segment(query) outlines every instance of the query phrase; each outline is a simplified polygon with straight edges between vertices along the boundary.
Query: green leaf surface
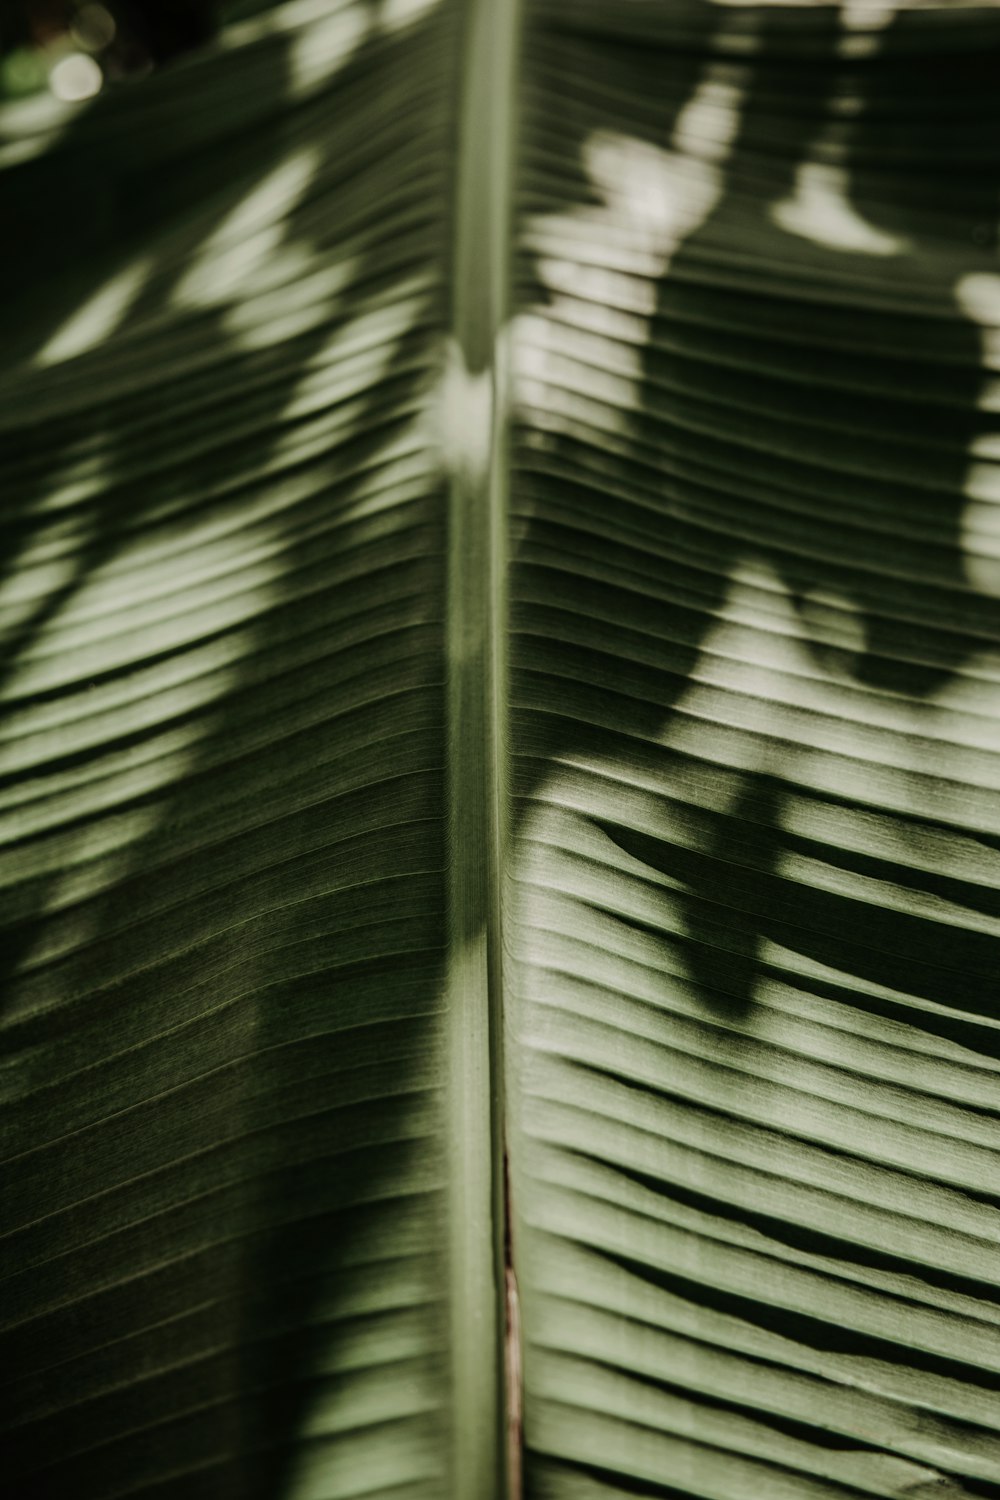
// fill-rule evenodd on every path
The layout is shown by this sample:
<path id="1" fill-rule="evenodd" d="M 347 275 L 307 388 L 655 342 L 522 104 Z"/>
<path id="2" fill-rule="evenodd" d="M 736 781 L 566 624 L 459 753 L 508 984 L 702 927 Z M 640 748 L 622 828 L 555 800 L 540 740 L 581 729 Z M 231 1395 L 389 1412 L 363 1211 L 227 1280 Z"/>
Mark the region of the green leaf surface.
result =
<path id="1" fill-rule="evenodd" d="M 29 99 L 0 110 L 6 332 L 0 363 L 0 868 L 1 1420 L 5 1493 L 99 1500 L 404 1500 L 564 1500 L 836 1500 L 1000 1495 L 1000 517 L 997 13 L 995 6 L 619 0 L 289 0 L 186 61 L 76 107 Z"/>

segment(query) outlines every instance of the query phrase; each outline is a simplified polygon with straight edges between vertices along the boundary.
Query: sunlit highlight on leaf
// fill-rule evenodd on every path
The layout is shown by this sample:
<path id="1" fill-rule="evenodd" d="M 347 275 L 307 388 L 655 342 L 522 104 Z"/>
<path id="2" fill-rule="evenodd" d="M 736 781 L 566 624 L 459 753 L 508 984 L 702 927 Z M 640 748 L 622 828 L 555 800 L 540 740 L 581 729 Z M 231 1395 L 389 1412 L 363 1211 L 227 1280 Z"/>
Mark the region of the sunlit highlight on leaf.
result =
<path id="1" fill-rule="evenodd" d="M 97 347 L 114 333 L 126 320 L 130 307 L 140 293 L 152 270 L 152 263 L 147 257 L 126 266 L 101 287 L 46 343 L 37 356 L 37 363 L 45 367 L 77 356 Z"/>

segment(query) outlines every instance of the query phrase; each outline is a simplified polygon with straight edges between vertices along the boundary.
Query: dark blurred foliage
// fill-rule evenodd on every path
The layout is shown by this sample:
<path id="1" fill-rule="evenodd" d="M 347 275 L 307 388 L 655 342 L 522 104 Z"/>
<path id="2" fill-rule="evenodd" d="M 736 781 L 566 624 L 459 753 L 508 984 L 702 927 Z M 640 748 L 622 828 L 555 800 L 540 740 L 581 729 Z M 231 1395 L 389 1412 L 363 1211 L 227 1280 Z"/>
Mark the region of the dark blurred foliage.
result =
<path id="1" fill-rule="evenodd" d="M 0 62 L 15 62 L 0 73 L 0 98 L 44 89 L 49 59 L 70 50 L 88 52 L 99 64 L 105 83 L 140 76 L 210 42 L 222 24 L 273 8 L 280 0 L 0 0 Z"/>
<path id="2" fill-rule="evenodd" d="M 96 44 L 122 72 L 145 66 L 159 65 L 210 40 L 218 24 L 218 0 L 103 0 L 99 7 L 81 0 L 8 0 L 0 12 L 0 48 L 6 51 L 19 47 L 46 47 L 81 28 L 84 39 L 88 39 L 87 16 L 101 10 L 114 22 L 114 29 L 104 48 L 100 48 L 101 32 L 98 24 L 92 32 Z"/>

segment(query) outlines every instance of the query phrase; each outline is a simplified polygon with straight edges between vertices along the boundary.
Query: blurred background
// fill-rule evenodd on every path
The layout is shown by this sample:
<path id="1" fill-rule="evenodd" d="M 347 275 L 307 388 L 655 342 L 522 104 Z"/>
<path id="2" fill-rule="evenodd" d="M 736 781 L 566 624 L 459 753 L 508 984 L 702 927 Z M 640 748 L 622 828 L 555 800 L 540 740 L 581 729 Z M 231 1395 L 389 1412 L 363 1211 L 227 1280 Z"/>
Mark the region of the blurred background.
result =
<path id="1" fill-rule="evenodd" d="M 67 101 L 89 98 L 122 82 L 140 77 L 180 55 L 206 45 L 222 25 L 273 9 L 281 0 L 0 0 L 0 102 L 47 92 Z"/>

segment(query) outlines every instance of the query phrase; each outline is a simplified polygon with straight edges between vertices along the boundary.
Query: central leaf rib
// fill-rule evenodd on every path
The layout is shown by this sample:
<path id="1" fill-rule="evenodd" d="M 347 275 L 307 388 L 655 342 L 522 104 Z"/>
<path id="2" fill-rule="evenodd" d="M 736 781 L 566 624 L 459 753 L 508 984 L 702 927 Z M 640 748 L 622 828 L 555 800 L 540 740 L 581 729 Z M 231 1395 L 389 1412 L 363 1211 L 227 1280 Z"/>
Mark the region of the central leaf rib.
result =
<path id="1" fill-rule="evenodd" d="M 506 586 L 508 373 L 504 333 L 508 313 L 514 113 L 520 0 L 468 0 L 463 40 L 454 219 L 452 324 L 442 391 L 442 434 L 449 489 L 448 595 L 449 937 L 448 993 L 451 1174 L 451 1276 L 454 1494 L 492 1500 L 516 1490 L 518 1466 L 508 1434 L 516 1432 L 518 1361 L 512 1354 L 510 1241 L 504 1178 L 502 908 L 506 811 Z"/>

